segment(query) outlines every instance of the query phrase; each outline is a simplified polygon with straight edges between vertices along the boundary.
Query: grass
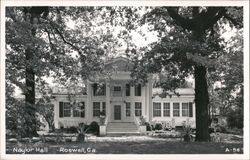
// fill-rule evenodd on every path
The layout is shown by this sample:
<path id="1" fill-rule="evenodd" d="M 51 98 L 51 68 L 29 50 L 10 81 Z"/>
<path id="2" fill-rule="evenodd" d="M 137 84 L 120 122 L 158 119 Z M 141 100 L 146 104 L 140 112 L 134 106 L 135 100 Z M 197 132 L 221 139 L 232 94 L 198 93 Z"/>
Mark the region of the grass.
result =
<path id="1" fill-rule="evenodd" d="M 87 142 L 83 143 L 75 142 L 70 142 L 58 144 L 51 142 L 41 143 L 40 145 L 20 144 L 15 144 L 7 143 L 6 154 L 18 154 L 15 152 L 13 152 L 13 148 L 20 149 L 20 148 L 24 149 L 38 147 L 38 149 L 45 147 L 45 154 L 83 154 L 87 153 L 98 154 L 212 154 L 243 153 L 243 143 L 226 143 L 204 142 L 191 142 L 189 143 L 177 141 L 179 142 L 171 141 L 172 142 L 164 141 L 144 141 L 142 142 Z M 30 154 L 39 154 L 40 152 L 35 151 L 27 152 Z"/>

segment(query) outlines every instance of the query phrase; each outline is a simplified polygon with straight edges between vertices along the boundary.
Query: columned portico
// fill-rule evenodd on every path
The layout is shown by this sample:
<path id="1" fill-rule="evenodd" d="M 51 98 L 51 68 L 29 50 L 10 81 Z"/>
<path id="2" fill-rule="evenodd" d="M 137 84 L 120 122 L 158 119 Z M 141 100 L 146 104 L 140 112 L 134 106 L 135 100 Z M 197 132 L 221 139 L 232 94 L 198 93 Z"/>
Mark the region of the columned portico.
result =
<path id="1" fill-rule="evenodd" d="M 68 96 L 60 91 L 58 94 L 54 94 L 55 97 L 54 102 L 55 110 L 54 119 L 56 128 L 73 126 L 77 126 L 78 124 L 83 122 L 89 124 L 94 121 L 99 122 L 102 126 L 103 131 L 108 131 L 104 133 L 119 132 L 136 132 L 140 131 L 140 117 L 143 116 L 147 122 L 152 123 L 169 123 L 174 121 L 176 125 L 181 125 L 185 122 L 191 122 L 195 128 L 195 104 L 192 103 L 194 98 L 194 92 L 189 89 L 183 89 L 179 91 L 180 96 L 173 95 L 170 97 L 161 97 L 159 92 L 153 92 L 153 87 L 152 83 L 153 79 L 153 75 L 148 75 L 148 80 L 146 84 L 130 84 L 131 74 L 128 70 L 130 64 L 125 58 L 118 58 L 107 64 L 106 70 L 112 72 L 111 77 L 107 78 L 101 76 L 92 78 L 86 81 L 86 94 L 77 97 L 77 101 L 80 105 L 81 112 L 69 107 L 70 103 L 69 102 Z M 105 113 L 106 115 L 105 124 L 101 123 L 100 118 L 101 113 Z M 113 72 L 112 68 L 114 65 L 117 70 Z"/>

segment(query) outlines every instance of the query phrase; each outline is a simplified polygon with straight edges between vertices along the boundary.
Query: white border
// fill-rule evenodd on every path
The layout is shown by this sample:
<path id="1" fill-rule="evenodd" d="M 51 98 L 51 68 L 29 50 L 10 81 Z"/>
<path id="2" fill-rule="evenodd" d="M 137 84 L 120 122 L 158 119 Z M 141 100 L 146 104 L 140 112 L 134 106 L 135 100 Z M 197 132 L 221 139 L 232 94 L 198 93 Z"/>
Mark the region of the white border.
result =
<path id="1" fill-rule="evenodd" d="M 86 1 L 77 0 L 73 1 L 53 0 L 42 0 L 38 1 L 34 0 L 19 0 L 21 1 L 13 0 L 2 0 L 1 3 L 1 48 L 0 65 L 1 63 L 0 78 L 1 93 L 0 95 L 1 117 L 1 140 L 0 138 L 1 146 L 1 155 L 0 159 L 37 159 L 41 160 L 46 159 L 97 159 L 118 159 L 122 160 L 129 159 L 138 159 L 143 160 L 147 159 L 152 160 L 156 159 L 160 160 L 171 159 L 190 159 L 195 160 L 206 159 L 235 160 L 239 159 L 244 160 L 248 160 L 249 158 L 249 92 L 249 0 L 241 1 L 234 1 L 236 0 L 227 1 L 223 0 L 217 1 L 211 0 L 213 1 L 172 1 L 161 0 L 149 1 L 123 1 L 125 0 L 117 1 Z M 5 22 L 5 6 L 34 6 L 32 5 L 40 6 L 72 6 L 77 6 L 98 6 L 102 5 L 107 6 L 114 6 L 118 5 L 123 6 L 164 6 L 162 5 L 170 6 L 231 6 L 244 6 L 244 145 L 244 154 L 239 155 L 237 154 L 170 154 L 161 155 L 157 154 L 148 154 L 150 155 L 142 154 L 138 155 L 132 154 L 120 154 L 116 155 L 106 154 L 90 155 L 86 154 L 82 155 L 67 154 L 59 155 L 19 155 L 21 154 L 7 155 L 5 153 L 5 87 Z"/>

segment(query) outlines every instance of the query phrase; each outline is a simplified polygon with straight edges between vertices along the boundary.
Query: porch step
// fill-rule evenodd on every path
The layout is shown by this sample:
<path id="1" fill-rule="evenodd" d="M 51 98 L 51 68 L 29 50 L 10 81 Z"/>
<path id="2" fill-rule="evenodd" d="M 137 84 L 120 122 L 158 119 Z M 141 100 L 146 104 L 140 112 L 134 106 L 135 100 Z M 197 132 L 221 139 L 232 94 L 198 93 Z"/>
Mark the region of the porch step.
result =
<path id="1" fill-rule="evenodd" d="M 117 123 L 109 123 L 107 127 L 107 134 L 110 135 L 120 135 L 124 134 L 125 135 L 130 134 L 128 135 L 135 134 L 139 134 L 138 128 L 137 127 L 135 123 L 131 122 L 119 122 L 121 123 L 115 122 Z"/>
<path id="2" fill-rule="evenodd" d="M 123 132 L 107 132 L 107 136 L 114 137 L 118 136 L 116 137 L 124 136 L 129 136 L 127 135 L 132 136 L 140 136 L 141 135 L 140 132 L 125 132 L 127 133 Z"/>

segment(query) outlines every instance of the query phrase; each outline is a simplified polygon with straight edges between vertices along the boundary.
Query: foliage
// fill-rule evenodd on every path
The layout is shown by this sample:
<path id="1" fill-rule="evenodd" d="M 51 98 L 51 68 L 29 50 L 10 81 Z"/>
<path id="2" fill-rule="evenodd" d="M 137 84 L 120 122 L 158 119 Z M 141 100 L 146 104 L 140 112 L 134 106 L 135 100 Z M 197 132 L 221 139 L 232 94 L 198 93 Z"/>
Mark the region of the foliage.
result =
<path id="1" fill-rule="evenodd" d="M 237 128 L 242 129 L 243 127 L 243 108 L 238 108 L 234 110 L 232 109 L 230 110 L 228 114 L 228 123 L 229 127 L 233 128 Z"/>
<path id="2" fill-rule="evenodd" d="M 145 124 L 146 126 L 146 131 L 152 131 L 152 125 L 151 127 L 150 123 L 146 122 Z"/>
<path id="3" fill-rule="evenodd" d="M 210 79 L 210 100 L 211 98 L 210 105 L 211 111 L 216 110 L 216 109 L 220 111 L 220 115 L 226 116 L 230 122 L 228 127 L 237 127 L 236 124 L 238 124 L 241 129 L 243 126 L 243 92 L 244 88 L 243 81 L 243 34 L 243 30 L 239 30 L 227 43 L 226 54 L 220 57 L 218 61 L 222 65 L 219 65 L 216 71 L 212 71 L 209 75 Z M 212 115 L 213 117 L 213 112 Z"/>
<path id="4" fill-rule="evenodd" d="M 116 41 L 112 36 L 111 32 L 105 22 L 105 17 L 102 10 L 95 10 L 94 8 L 84 7 L 7 7 L 6 10 L 6 103 L 6 108 L 12 113 L 13 107 L 7 107 L 8 105 L 13 103 L 13 95 L 15 88 L 20 88 L 25 95 L 25 104 L 21 108 L 23 116 L 27 118 L 23 124 L 28 127 L 32 127 L 31 130 L 26 130 L 26 135 L 30 132 L 35 133 L 36 125 L 35 113 L 46 111 L 45 113 L 51 112 L 52 107 L 46 107 L 46 105 L 41 103 L 35 107 L 35 87 L 40 87 L 45 85 L 44 77 L 53 77 L 58 82 L 65 84 L 67 80 L 71 82 L 81 79 L 85 80 L 91 75 L 101 72 L 103 64 L 103 56 L 110 52 L 111 48 L 116 45 Z M 51 115 L 46 115 L 48 122 L 52 122 Z M 72 21 L 76 22 L 70 28 L 69 25 Z M 103 27 L 98 28 L 99 25 Z"/>
<path id="5" fill-rule="evenodd" d="M 191 75 L 193 75 L 195 82 L 196 119 L 200 119 L 196 123 L 197 132 L 196 133 L 196 141 L 208 141 L 209 137 L 208 124 L 209 120 L 208 111 L 209 98 L 208 94 L 207 73 L 214 71 L 221 65 L 220 61 L 223 56 L 224 55 L 231 53 L 224 48 L 227 48 L 220 31 L 224 31 L 225 25 L 229 24 L 229 26 L 239 29 L 243 27 L 242 15 L 242 7 L 156 7 L 146 13 L 142 19 L 142 23 L 151 25 L 151 30 L 158 31 L 159 41 L 152 44 L 142 49 L 142 57 L 134 56 L 136 67 L 135 65 L 133 75 L 136 80 L 147 80 L 147 73 L 164 73 L 168 74 L 168 80 L 164 83 L 160 83 L 165 90 L 173 90 L 184 82 L 185 78 Z M 236 73 L 235 77 L 239 77 Z"/>
<path id="6" fill-rule="evenodd" d="M 162 130 L 163 128 L 162 124 L 160 123 L 156 123 L 154 127 L 154 130 Z"/>
<path id="7" fill-rule="evenodd" d="M 145 117 L 143 116 L 141 116 L 139 117 L 140 121 L 140 125 L 145 125 L 146 121 Z"/>
<path id="8" fill-rule="evenodd" d="M 99 126 L 97 122 L 95 121 L 94 121 L 90 123 L 89 128 L 90 126 L 90 131 L 95 134 L 98 135 L 99 135 Z"/>

